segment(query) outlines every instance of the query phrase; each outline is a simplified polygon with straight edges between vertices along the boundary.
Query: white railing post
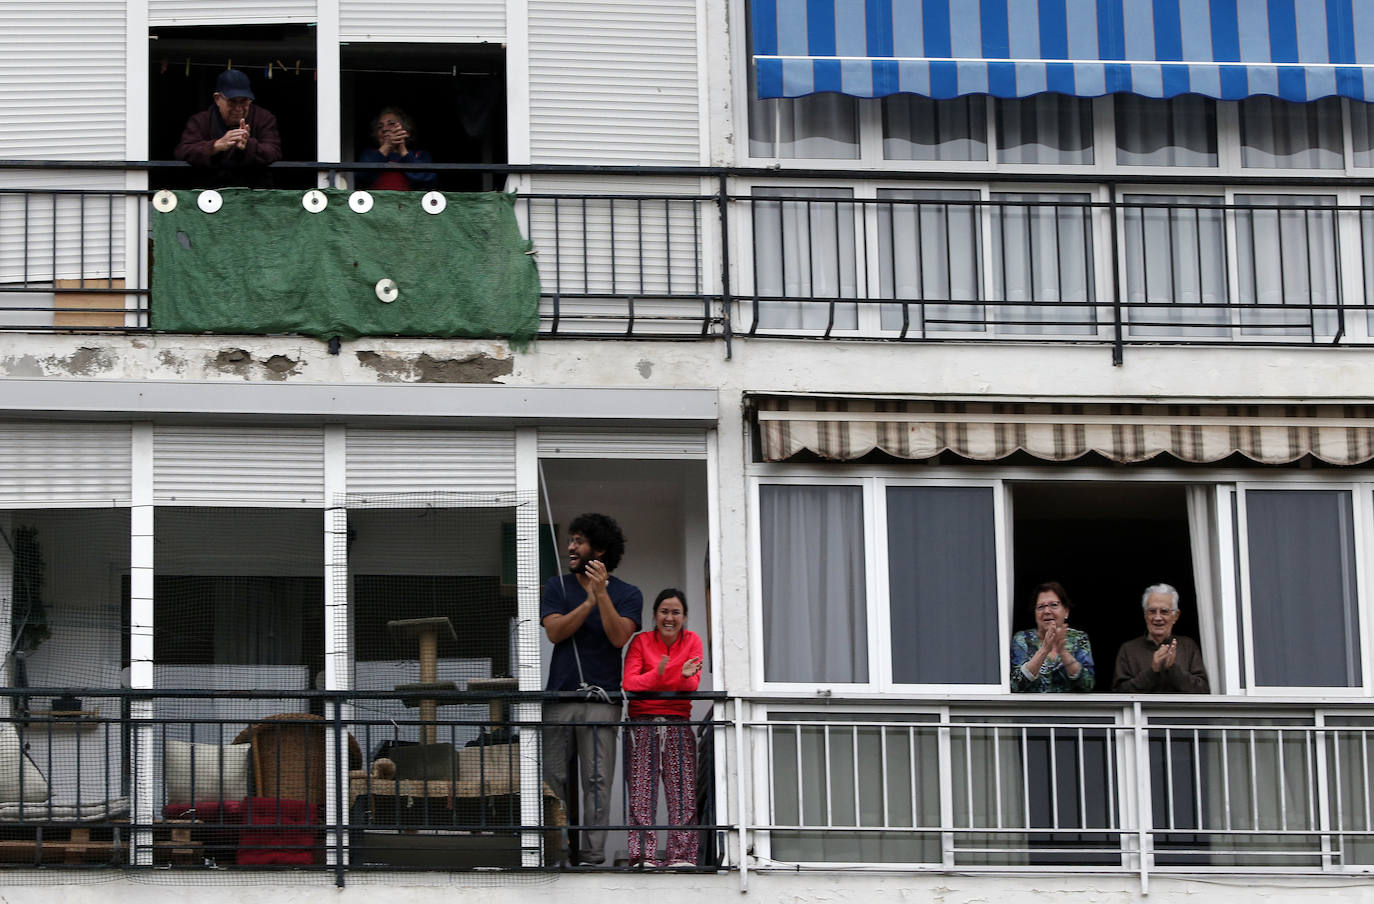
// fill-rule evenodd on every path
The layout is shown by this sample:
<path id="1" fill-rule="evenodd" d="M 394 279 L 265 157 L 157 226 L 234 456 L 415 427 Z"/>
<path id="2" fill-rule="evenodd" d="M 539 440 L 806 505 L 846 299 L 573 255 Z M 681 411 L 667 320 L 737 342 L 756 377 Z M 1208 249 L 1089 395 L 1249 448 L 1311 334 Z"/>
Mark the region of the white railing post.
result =
<path id="1" fill-rule="evenodd" d="M 731 701 L 736 751 L 736 772 L 737 779 L 736 798 L 737 848 L 740 889 L 742 893 L 748 891 L 748 848 L 749 816 L 752 812 L 750 801 L 750 765 L 753 760 L 752 752 L 746 750 L 744 719 L 744 702 L 742 697 L 732 697 Z"/>
<path id="2" fill-rule="evenodd" d="M 1131 711 L 1135 744 L 1135 784 L 1137 799 L 1136 811 L 1138 846 L 1138 860 L 1141 894 L 1148 895 L 1150 871 L 1153 864 L 1152 835 L 1151 828 L 1153 823 L 1148 744 L 1148 734 L 1141 703 L 1137 700 L 1132 705 Z"/>

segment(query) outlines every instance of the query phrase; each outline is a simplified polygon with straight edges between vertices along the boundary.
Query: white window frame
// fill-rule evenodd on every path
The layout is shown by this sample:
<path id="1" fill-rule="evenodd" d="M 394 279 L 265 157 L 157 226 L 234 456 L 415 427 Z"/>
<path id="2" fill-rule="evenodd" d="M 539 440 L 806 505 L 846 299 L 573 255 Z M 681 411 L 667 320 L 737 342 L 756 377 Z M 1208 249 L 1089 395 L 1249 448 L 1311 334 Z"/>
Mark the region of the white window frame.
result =
<path id="1" fill-rule="evenodd" d="M 1237 481 L 1235 488 L 1236 497 L 1235 552 L 1239 566 L 1239 607 L 1241 619 L 1238 632 L 1244 651 L 1245 694 L 1251 696 L 1348 697 L 1369 696 L 1374 672 L 1370 661 L 1369 644 L 1371 635 L 1368 610 L 1374 584 L 1369 573 L 1369 544 L 1374 536 L 1374 494 L 1369 483 L 1354 481 L 1296 481 L 1273 482 Z M 1349 687 L 1307 686 L 1257 686 L 1255 675 L 1254 615 L 1251 606 L 1247 495 L 1250 491 L 1297 491 L 1301 490 L 1345 492 L 1349 494 L 1352 509 L 1355 579 L 1355 610 L 1358 621 L 1357 636 L 1360 643 L 1360 671 L 1358 684 Z"/>
<path id="2" fill-rule="evenodd" d="M 802 169 L 873 170 L 906 171 L 917 169 L 928 172 L 980 174 L 1012 173 L 1030 175 L 1053 172 L 1093 175 L 1122 180 L 1176 177 L 1181 174 L 1235 178 L 1241 181 L 1295 176 L 1344 177 L 1374 175 L 1374 165 L 1361 167 L 1354 164 L 1351 100 L 1342 97 L 1341 118 L 1343 166 L 1335 168 L 1295 168 L 1245 167 L 1241 165 L 1241 139 L 1238 102 L 1216 100 L 1217 166 L 1143 166 L 1117 163 L 1114 94 L 1091 99 L 1094 138 L 1092 164 L 1014 164 L 997 162 L 996 98 L 989 97 L 986 107 L 986 139 L 989 159 L 970 161 L 885 159 L 883 155 L 881 98 L 857 98 L 859 154 L 851 158 L 820 158 L 769 156 L 753 156 L 749 140 L 749 119 L 751 102 L 746 78 L 737 78 L 736 131 L 743 139 L 737 143 L 738 164 L 742 166 Z M 748 51 L 740 40 L 746 66 L 750 65 Z"/>
<path id="3" fill-rule="evenodd" d="M 838 688 L 853 693 L 915 694 L 920 693 L 972 694 L 1009 692 L 1007 669 L 999 668 L 997 682 L 982 684 L 901 684 L 892 679 L 890 592 L 888 577 L 886 488 L 892 487 L 983 487 L 992 490 L 993 504 L 998 637 L 1002 651 L 1009 648 L 1011 611 L 1010 603 L 1009 508 L 1006 488 L 1001 478 L 918 478 L 878 475 L 835 477 L 812 474 L 807 476 L 763 476 L 750 478 L 749 536 L 750 604 L 751 633 L 758 639 L 752 659 L 752 685 L 774 692 L 812 695 L 831 693 Z M 868 681 L 851 683 L 767 681 L 763 636 L 762 536 L 760 519 L 760 488 L 765 485 L 802 486 L 861 486 L 864 505 L 863 525 L 865 532 L 865 634 L 868 644 Z"/>
<path id="4" fill-rule="evenodd" d="M 1000 656 L 996 682 L 981 684 L 948 683 L 930 684 L 897 683 L 893 678 L 890 597 L 891 580 L 888 574 L 888 530 L 887 489 L 891 487 L 935 487 L 986 488 L 992 491 L 994 544 L 994 568 L 997 591 L 997 636 L 1001 651 L 1009 650 L 1011 631 L 1011 558 L 1009 553 L 1011 530 L 1009 491 L 1001 479 L 875 478 L 875 545 L 882 579 L 874 592 L 876 631 L 879 641 L 869 662 L 879 662 L 880 692 L 902 694 L 926 693 L 947 694 L 995 693 L 1009 690 L 1009 674 L 1005 652 Z"/>
<path id="5" fill-rule="evenodd" d="M 749 466 L 745 474 L 748 486 L 749 592 L 751 688 L 780 697 L 862 699 L 877 693 L 910 700 L 926 695 L 984 697 L 1010 695 L 1009 678 L 1003 673 L 998 684 L 911 685 L 892 682 L 889 642 L 890 608 L 887 572 L 886 487 L 891 486 L 994 486 L 1000 641 L 1002 652 L 1009 650 L 1014 601 L 1011 596 L 1014 537 L 1013 501 L 1016 485 L 1097 482 L 1112 484 L 1151 483 L 1209 488 L 1215 504 L 1210 565 L 1217 570 L 1211 606 L 1197 605 L 1198 620 L 1209 622 L 1217 642 L 1216 659 L 1207 663 L 1213 696 L 1228 698 L 1358 698 L 1374 696 L 1374 475 L 1296 473 L 1291 471 L 1258 479 L 1254 470 L 1225 469 L 1196 473 L 1153 467 L 1124 475 L 1089 467 L 1068 466 L 1050 476 L 1042 469 L 1015 467 L 1002 468 L 951 467 L 938 477 L 913 477 L 892 465 L 856 466 L 840 474 L 833 468 L 768 463 Z M 1335 490 L 1351 492 L 1356 574 L 1356 608 L 1361 655 L 1358 687 L 1255 687 L 1249 591 L 1248 540 L 1244 494 L 1251 490 Z M 865 552 L 869 680 L 863 683 L 765 682 L 762 632 L 761 537 L 758 513 L 758 487 L 765 484 L 802 485 L 855 485 L 865 487 Z"/>
<path id="6" fill-rule="evenodd" d="M 802 694 L 813 697 L 818 694 L 828 695 L 836 688 L 851 692 L 878 691 L 874 650 L 879 640 L 875 633 L 874 612 L 876 587 L 874 485 L 871 479 L 857 477 L 773 476 L 750 479 L 748 515 L 749 557 L 750 629 L 756 640 L 754 654 L 750 657 L 752 686 L 780 692 Z M 764 485 L 802 486 L 855 486 L 860 488 L 863 501 L 865 611 L 864 615 L 865 635 L 868 646 L 868 681 L 854 683 L 812 682 L 770 682 L 765 680 L 765 651 L 763 622 L 764 596 L 762 582 L 762 553 L 760 511 L 760 488 Z"/>

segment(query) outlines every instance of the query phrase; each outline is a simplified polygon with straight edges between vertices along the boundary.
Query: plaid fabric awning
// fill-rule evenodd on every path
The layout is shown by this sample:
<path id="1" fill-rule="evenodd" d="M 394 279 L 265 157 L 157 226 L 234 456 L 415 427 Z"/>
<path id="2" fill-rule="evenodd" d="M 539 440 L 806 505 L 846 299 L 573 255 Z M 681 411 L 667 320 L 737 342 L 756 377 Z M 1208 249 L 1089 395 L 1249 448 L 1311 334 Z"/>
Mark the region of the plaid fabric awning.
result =
<path id="1" fill-rule="evenodd" d="M 837 461 L 855 460 L 876 451 L 904 459 L 926 459 L 947 451 L 976 461 L 993 461 L 1021 452 L 1049 461 L 1071 461 L 1091 452 L 1120 463 L 1142 462 L 1164 454 L 1189 463 L 1216 462 L 1238 453 L 1263 464 L 1288 464 L 1308 455 L 1332 465 L 1358 465 L 1374 459 L 1374 405 L 1298 405 L 1074 404 L 751 396 L 765 461 L 785 461 L 805 452 Z"/>

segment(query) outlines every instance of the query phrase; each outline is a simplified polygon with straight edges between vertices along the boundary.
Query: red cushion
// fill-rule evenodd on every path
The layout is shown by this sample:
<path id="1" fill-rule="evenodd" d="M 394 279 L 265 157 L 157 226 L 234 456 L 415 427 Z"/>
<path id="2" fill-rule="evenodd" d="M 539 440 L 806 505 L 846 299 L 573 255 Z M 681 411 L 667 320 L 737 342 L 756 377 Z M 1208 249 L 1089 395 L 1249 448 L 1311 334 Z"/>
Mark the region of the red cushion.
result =
<path id="1" fill-rule="evenodd" d="M 256 797 L 247 799 L 244 824 L 256 827 L 241 829 L 236 863 L 243 865 L 307 865 L 315 862 L 318 831 L 312 825 L 320 822 L 320 808 L 304 801 Z"/>

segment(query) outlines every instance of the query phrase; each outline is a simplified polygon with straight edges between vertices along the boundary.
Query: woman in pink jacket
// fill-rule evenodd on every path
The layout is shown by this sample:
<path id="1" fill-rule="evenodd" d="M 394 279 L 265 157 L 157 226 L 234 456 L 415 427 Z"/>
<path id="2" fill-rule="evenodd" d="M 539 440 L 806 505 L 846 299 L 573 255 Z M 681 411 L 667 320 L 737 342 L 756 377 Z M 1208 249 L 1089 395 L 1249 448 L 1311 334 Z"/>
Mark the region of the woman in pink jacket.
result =
<path id="1" fill-rule="evenodd" d="M 691 700 L 632 699 L 627 707 L 630 721 L 651 722 L 628 729 L 628 768 L 630 824 L 651 825 L 656 822 L 657 774 L 661 772 L 667 805 L 667 824 L 687 827 L 695 822 L 696 739 L 692 727 L 685 723 L 691 718 Z M 654 630 L 640 633 L 631 640 L 625 660 L 622 688 L 632 692 L 691 692 L 699 687 L 703 651 L 702 642 L 698 634 L 685 629 L 687 602 L 682 591 L 669 587 L 658 594 L 654 606 Z M 696 830 L 673 828 L 668 834 L 666 867 L 696 867 L 698 835 Z M 656 832 L 630 832 L 628 840 L 629 859 L 634 866 L 656 866 Z"/>

